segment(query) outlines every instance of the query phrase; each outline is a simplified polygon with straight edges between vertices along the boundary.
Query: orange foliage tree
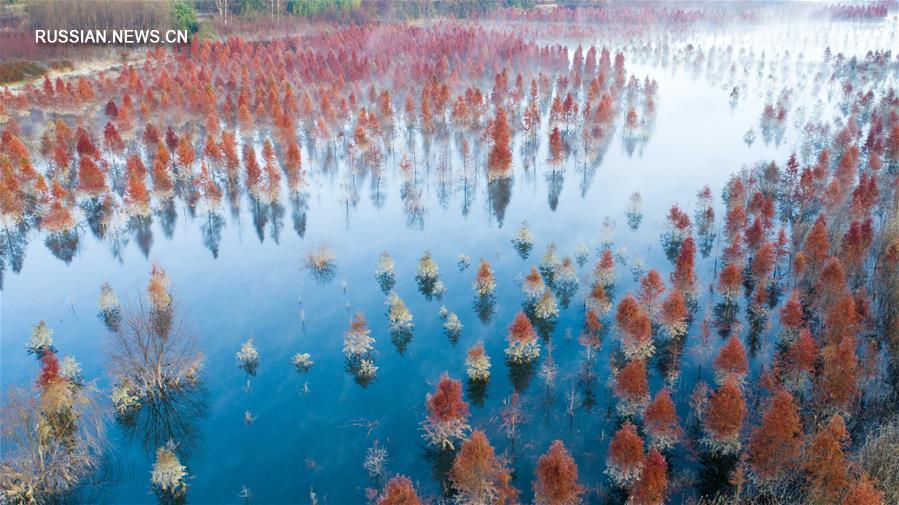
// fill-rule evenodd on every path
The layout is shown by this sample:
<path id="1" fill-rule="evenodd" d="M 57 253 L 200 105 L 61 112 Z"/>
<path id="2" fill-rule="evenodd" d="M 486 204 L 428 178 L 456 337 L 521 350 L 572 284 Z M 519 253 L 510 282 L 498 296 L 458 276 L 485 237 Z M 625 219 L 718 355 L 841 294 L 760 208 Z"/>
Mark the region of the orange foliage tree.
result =
<path id="1" fill-rule="evenodd" d="M 616 311 L 616 321 L 621 331 L 621 341 L 624 353 L 629 359 L 638 358 L 646 358 L 652 355 L 655 349 L 652 340 L 652 332 L 650 318 L 632 295 L 628 294 L 619 304 Z"/>
<path id="2" fill-rule="evenodd" d="M 818 352 L 813 338 L 810 331 L 806 328 L 802 328 L 796 340 L 787 351 L 785 356 L 784 371 L 784 378 L 787 385 L 795 390 L 801 389 L 814 370 L 816 360 Z"/>
<path id="3" fill-rule="evenodd" d="M 748 362 L 745 349 L 740 340 L 735 336 L 731 336 L 726 343 L 721 349 L 713 364 L 717 384 L 723 384 L 728 381 L 733 381 L 738 384 L 742 384 L 748 371 Z"/>
<path id="4" fill-rule="evenodd" d="M 776 484 L 792 474 L 798 465 L 802 442 L 802 426 L 797 405 L 789 391 L 780 390 L 770 401 L 759 426 L 752 431 L 748 445 L 751 469 L 759 482 L 766 484 Z"/>
<path id="5" fill-rule="evenodd" d="M 411 480 L 407 477 L 402 475 L 397 475 L 388 482 L 383 492 L 377 502 L 378 505 L 420 505 L 421 501 L 416 492 Z"/>
<path id="6" fill-rule="evenodd" d="M 642 439 L 637 433 L 636 428 L 631 422 L 625 422 L 612 438 L 608 452 L 606 474 L 619 486 L 626 487 L 637 481 L 643 469 L 644 452 Z"/>
<path id="7" fill-rule="evenodd" d="M 446 449 L 454 449 L 454 441 L 463 439 L 469 428 L 468 421 L 469 411 L 468 404 L 463 400 L 461 381 L 450 378 L 445 371 L 438 382 L 436 392 L 427 396 L 426 403 L 428 414 L 427 419 L 423 422 L 424 438 L 431 444 Z"/>
<path id="8" fill-rule="evenodd" d="M 471 503 L 497 505 L 509 505 L 517 503 L 518 490 L 511 486 L 511 473 L 500 458 L 495 455 L 494 450 L 483 431 L 475 430 L 468 439 L 462 444 L 449 473 L 450 480 L 459 500 L 464 503 Z"/>
<path id="9" fill-rule="evenodd" d="M 647 274 L 642 277 L 640 281 L 640 287 L 637 294 L 637 298 L 644 307 L 651 319 L 654 321 L 659 308 L 659 301 L 665 290 L 665 285 L 659 272 L 655 269 L 651 269 Z"/>
<path id="10" fill-rule="evenodd" d="M 87 195 L 93 197 L 97 197 L 103 194 L 107 188 L 104 173 L 93 159 L 88 156 L 82 156 L 79 161 L 79 169 L 78 173 L 79 181 L 78 189 Z"/>
<path id="11" fill-rule="evenodd" d="M 703 416 L 706 435 L 703 441 L 713 452 L 724 454 L 736 454 L 741 448 L 740 434 L 747 411 L 743 394 L 739 386 L 733 380 L 729 380 L 716 390 L 708 400 L 708 405 Z"/>
<path id="12" fill-rule="evenodd" d="M 676 338 L 683 337 L 686 333 L 688 325 L 687 320 L 689 316 L 689 309 L 685 299 L 679 290 L 673 289 L 662 305 L 661 322 L 671 338 Z"/>
<path id="13" fill-rule="evenodd" d="M 614 392 L 619 401 L 617 407 L 620 414 L 624 416 L 632 416 L 641 412 L 645 407 L 649 399 L 649 388 L 645 361 L 640 359 L 635 359 L 628 362 L 618 373 L 615 379 L 615 383 Z"/>
<path id="14" fill-rule="evenodd" d="M 490 132 L 493 144 L 488 156 L 488 165 L 492 173 L 496 177 L 506 177 L 511 164 L 512 156 L 510 145 L 510 130 L 508 121 L 505 110 L 499 106 L 496 111 L 496 115 Z"/>
<path id="15" fill-rule="evenodd" d="M 878 490 L 873 484 L 867 475 L 862 475 L 859 479 L 852 483 L 842 501 L 842 505 L 885 505 L 884 493 Z"/>
<path id="16" fill-rule="evenodd" d="M 628 503 L 635 505 L 662 505 L 665 501 L 665 496 L 668 484 L 667 467 L 667 463 L 664 457 L 657 449 L 653 448 L 648 453 L 643 462 L 643 467 L 640 478 L 635 484 Z"/>
<path id="17" fill-rule="evenodd" d="M 849 485 L 848 465 L 843 451 L 849 442 L 849 435 L 842 417 L 834 414 L 828 421 L 814 436 L 807 447 L 805 455 L 804 468 L 808 473 L 809 493 L 812 498 L 823 503 L 836 503 Z"/>
<path id="18" fill-rule="evenodd" d="M 551 445 L 547 453 L 540 457 L 535 470 L 536 480 L 533 485 L 535 505 L 577 505 L 585 489 L 579 484 L 578 467 L 561 440 L 555 440 Z"/>
<path id="19" fill-rule="evenodd" d="M 838 412 L 846 412 L 857 397 L 858 390 L 859 367 L 855 339 L 846 335 L 839 343 L 828 343 L 821 351 L 823 367 L 817 381 L 818 393 L 823 406 Z"/>
<path id="20" fill-rule="evenodd" d="M 651 447 L 662 449 L 669 449 L 674 446 L 681 433 L 679 422 L 674 403 L 671 397 L 670 391 L 666 388 L 659 391 L 644 413 L 644 428 L 649 438 Z"/>

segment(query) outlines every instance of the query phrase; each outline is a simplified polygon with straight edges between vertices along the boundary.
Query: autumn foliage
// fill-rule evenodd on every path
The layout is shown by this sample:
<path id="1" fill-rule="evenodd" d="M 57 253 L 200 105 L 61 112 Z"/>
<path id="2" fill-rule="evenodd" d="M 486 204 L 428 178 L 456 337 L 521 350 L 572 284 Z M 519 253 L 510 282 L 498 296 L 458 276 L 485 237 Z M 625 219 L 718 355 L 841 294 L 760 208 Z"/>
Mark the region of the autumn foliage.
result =
<path id="1" fill-rule="evenodd" d="M 654 347 L 652 343 L 652 334 L 651 323 L 647 314 L 633 296 L 627 295 L 619 304 L 616 311 L 616 321 L 621 331 L 621 338 L 623 350 L 628 357 L 650 357 L 654 351 Z"/>
<path id="2" fill-rule="evenodd" d="M 664 504 L 668 485 L 668 465 L 663 455 L 656 449 L 651 449 L 644 459 L 641 474 L 639 480 L 635 483 L 634 488 L 631 494 L 629 503 L 633 503 L 636 505 L 659 505 Z"/>
<path id="3" fill-rule="evenodd" d="M 713 393 L 708 402 L 708 406 L 704 414 L 704 427 L 706 431 L 707 437 L 704 441 L 712 450 L 725 454 L 733 454 L 739 451 L 741 446 L 740 439 L 740 434 L 747 412 L 744 396 L 739 386 L 732 380 L 728 380 Z"/>
<path id="4" fill-rule="evenodd" d="M 760 425 L 753 429 L 748 446 L 751 468 L 758 480 L 767 483 L 776 483 L 788 477 L 798 466 L 801 453 L 803 428 L 797 405 L 792 395 L 785 390 L 781 390 L 772 397 L 763 415 Z"/>
<path id="5" fill-rule="evenodd" d="M 651 446 L 663 449 L 669 449 L 674 446 L 681 433 L 680 423 L 676 411 L 669 389 L 661 389 L 644 412 L 644 428 L 649 438 Z"/>
<path id="6" fill-rule="evenodd" d="M 397 475 L 388 482 L 381 496 L 377 501 L 378 505 L 419 505 L 422 503 L 416 492 L 412 482 L 408 477 L 401 475 Z"/>
<path id="7" fill-rule="evenodd" d="M 533 485 L 535 503 L 541 505 L 573 505 L 578 504 L 584 489 L 579 482 L 577 465 L 565 447 L 562 441 L 556 440 L 551 445 L 547 453 L 539 458 L 536 468 L 536 480 Z"/>
<path id="8" fill-rule="evenodd" d="M 610 443 L 607 459 L 607 468 L 606 472 L 617 485 L 627 487 L 638 480 L 643 469 L 644 453 L 643 440 L 637 433 L 635 425 L 630 422 L 626 422 L 615 434 Z"/>
<path id="9" fill-rule="evenodd" d="M 511 473 L 500 458 L 495 455 L 494 450 L 483 431 L 475 429 L 468 439 L 461 446 L 449 474 L 449 478 L 460 500 L 466 503 L 479 503 L 499 505 L 509 505 L 517 503 L 518 492 L 511 484 Z"/>

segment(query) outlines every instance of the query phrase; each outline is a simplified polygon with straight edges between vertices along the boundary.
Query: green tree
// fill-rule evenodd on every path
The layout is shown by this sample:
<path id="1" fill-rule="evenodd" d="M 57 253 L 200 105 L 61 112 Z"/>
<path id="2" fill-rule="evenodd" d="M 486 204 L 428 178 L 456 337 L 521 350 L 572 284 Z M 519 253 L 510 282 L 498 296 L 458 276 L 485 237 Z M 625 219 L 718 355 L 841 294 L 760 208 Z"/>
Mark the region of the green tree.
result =
<path id="1" fill-rule="evenodd" d="M 195 8 L 185 0 L 179 0 L 172 4 L 172 17 L 174 30 L 185 30 L 192 34 L 199 30 L 199 23 Z"/>

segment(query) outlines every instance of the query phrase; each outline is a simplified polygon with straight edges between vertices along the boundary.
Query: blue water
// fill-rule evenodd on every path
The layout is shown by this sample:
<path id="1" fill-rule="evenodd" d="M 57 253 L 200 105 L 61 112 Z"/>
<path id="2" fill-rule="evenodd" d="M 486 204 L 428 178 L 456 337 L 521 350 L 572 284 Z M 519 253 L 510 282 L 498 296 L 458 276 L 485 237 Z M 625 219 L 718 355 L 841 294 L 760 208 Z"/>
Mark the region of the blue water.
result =
<path id="1" fill-rule="evenodd" d="M 348 178 L 343 171 L 324 173 L 315 162 L 304 162 L 311 175 L 299 221 L 282 191 L 282 211 L 275 227 L 270 217 L 258 236 L 249 200 L 243 195 L 239 215 L 225 213 L 217 257 L 205 246 L 202 231 L 206 216 L 190 217 L 181 201 L 170 237 L 154 219 L 152 244 L 145 256 L 133 237 L 117 259 L 106 244 L 82 227 L 77 253 L 69 264 L 52 255 L 39 232 L 31 231 L 20 273 L 6 272 L 2 290 L 2 385 L 30 383 L 38 367 L 23 350 L 31 329 L 42 318 L 53 329 L 57 349 L 80 360 L 86 377 L 109 389 L 102 349 L 107 335 L 95 309 L 101 283 L 109 282 L 125 302 L 142 296 L 153 261 L 163 266 L 172 280 L 173 292 L 205 355 L 204 390 L 198 398 L 206 407 L 183 416 L 182 460 L 190 474 L 188 500 L 193 503 L 237 502 L 242 485 L 251 489 L 254 503 L 309 502 L 313 489 L 321 504 L 364 503 L 366 487 L 375 487 L 362 466 L 365 450 L 376 442 L 388 450 L 387 472 L 410 475 L 422 495 L 439 496 L 440 461 L 427 455 L 419 424 L 426 416 L 424 401 L 444 370 L 465 381 L 465 350 L 482 339 L 494 366 L 482 407 L 472 405 L 471 426 L 485 430 L 498 452 L 507 454 L 515 471 L 515 484 L 529 501 L 534 465 L 553 439 L 562 439 L 579 465 L 582 484 L 592 487 L 602 484 L 606 447 L 617 425 L 608 380 L 608 355 L 614 337 L 607 335 L 595 367 L 596 380 L 588 389 L 596 399 L 592 408 L 579 407 L 570 420 L 564 409 L 565 392 L 574 387 L 583 399 L 589 395 L 576 376 L 582 359 L 576 338 L 582 326 L 584 286 L 599 251 L 603 218 L 615 220 L 613 249 L 668 274 L 671 266 L 658 245 L 667 208 L 677 202 L 692 215 L 697 190 L 710 184 L 721 224 L 720 192 L 730 173 L 759 161 L 785 161 L 798 139 L 791 128 L 779 146 L 759 140 L 748 148 L 742 135 L 757 124 L 767 97 L 749 92 L 733 108 L 723 87 L 683 68 L 657 68 L 648 63 L 628 70 L 658 80 L 657 114 L 650 138 L 630 154 L 618 131 L 596 173 L 584 174 L 572 159 L 567 162 L 556 208 L 549 207 L 547 164 L 525 170 L 517 152 L 508 203 L 499 213 L 480 162 L 470 183 L 470 210 L 465 214 L 461 162 L 454 158 L 448 195 L 441 206 L 440 170 L 435 160 L 416 166 L 425 212 L 420 223 L 409 224 L 402 199 L 398 157 L 387 157 L 380 187 L 385 201 L 376 207 L 370 174 Z M 550 241 L 557 244 L 560 257 L 574 254 L 577 243 L 587 243 L 592 255 L 581 273 L 581 291 L 561 314 L 552 336 L 559 373 L 551 403 L 544 402 L 546 388 L 536 374 L 521 395 L 527 419 L 514 445 L 500 432 L 498 418 L 502 403 L 513 391 L 503 357 L 507 328 L 521 305 L 522 295 L 516 280 L 538 263 Z M 83 491 L 90 502 L 143 503 L 155 501 L 148 484 L 154 448 L 111 420 L 107 483 Z M 396 262 L 396 290 L 414 315 L 415 335 L 402 356 L 389 340 L 384 296 L 373 276 L 379 253 L 388 250 Z M 355 310 L 364 312 L 376 341 L 377 380 L 363 389 L 344 368 L 342 337 Z M 476 315 L 471 285 L 480 256 L 491 261 L 497 280 L 495 312 L 487 324 Z M 441 300 L 427 301 L 413 280 L 419 257 L 431 249 L 448 292 Z M 305 253 L 322 243 L 330 244 L 337 257 L 337 276 L 321 285 L 301 266 Z M 674 387 L 682 421 L 687 415 L 686 403 L 701 365 L 707 370 L 712 355 L 687 352 L 682 356 L 681 377 Z M 250 335 L 262 356 L 255 378 L 238 369 L 234 354 Z M 529 260 L 522 260 L 509 243 L 521 222 L 527 220 L 536 240 Z M 441 303 L 458 314 L 465 328 L 455 346 L 444 336 L 438 312 Z M 633 191 L 641 192 L 645 217 L 637 232 L 626 227 L 625 208 Z M 309 352 L 316 364 L 306 376 L 297 374 L 289 360 L 296 352 Z M 616 280 L 616 301 L 634 285 L 630 271 L 619 264 Z M 696 265 L 705 287 L 711 277 L 712 257 Z M 473 267 L 461 273 L 456 265 L 459 252 L 471 256 Z M 693 321 L 686 345 L 688 349 L 699 340 L 698 321 Z M 652 394 L 662 386 L 661 373 L 651 366 Z M 357 203 L 347 203 L 345 187 L 356 184 Z M 690 464 L 682 459 L 673 461 L 673 473 L 684 471 Z M 251 425 L 243 421 L 247 409 L 257 418 Z M 696 318 L 700 320 L 708 303 L 703 297 Z M 546 159 L 545 131 L 538 160 Z"/>

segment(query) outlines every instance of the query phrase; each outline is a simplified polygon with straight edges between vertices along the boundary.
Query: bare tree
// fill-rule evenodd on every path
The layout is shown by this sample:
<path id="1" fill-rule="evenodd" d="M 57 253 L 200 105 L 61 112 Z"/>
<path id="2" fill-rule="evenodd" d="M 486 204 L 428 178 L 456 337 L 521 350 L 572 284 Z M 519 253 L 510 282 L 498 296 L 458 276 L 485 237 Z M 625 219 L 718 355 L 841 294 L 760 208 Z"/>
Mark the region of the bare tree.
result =
<path id="1" fill-rule="evenodd" d="M 120 384 L 126 382 L 132 386 L 138 398 L 151 398 L 164 397 L 170 393 L 196 384 L 202 363 L 202 354 L 198 351 L 196 335 L 185 327 L 183 320 L 177 317 L 177 307 L 173 301 L 165 310 L 149 309 L 140 300 L 136 307 L 124 310 L 120 329 L 112 334 L 108 351 L 111 373 Z"/>
<path id="2" fill-rule="evenodd" d="M 226 25 L 228 23 L 229 11 L 228 0 L 215 0 L 215 4 L 217 9 L 219 13 L 219 16 L 223 21 Z"/>

